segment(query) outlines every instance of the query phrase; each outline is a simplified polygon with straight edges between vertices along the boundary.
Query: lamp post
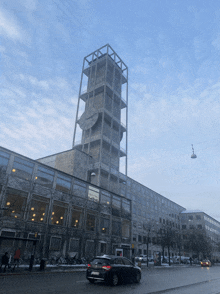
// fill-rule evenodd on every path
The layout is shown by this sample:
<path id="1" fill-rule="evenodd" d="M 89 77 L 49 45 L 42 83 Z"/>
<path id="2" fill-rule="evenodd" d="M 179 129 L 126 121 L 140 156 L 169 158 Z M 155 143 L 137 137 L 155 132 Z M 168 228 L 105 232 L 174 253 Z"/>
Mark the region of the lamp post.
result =
<path id="1" fill-rule="evenodd" d="M 148 229 L 147 242 L 147 266 L 148 268 L 149 258 L 149 238 L 150 232 L 150 228 Z"/>
<path id="2" fill-rule="evenodd" d="M 36 250 L 37 238 L 38 234 L 39 233 L 35 233 L 35 238 L 36 240 L 33 241 L 33 248 L 31 257 L 29 267 L 29 271 L 32 271 L 33 266 L 34 262 L 34 258 Z"/>

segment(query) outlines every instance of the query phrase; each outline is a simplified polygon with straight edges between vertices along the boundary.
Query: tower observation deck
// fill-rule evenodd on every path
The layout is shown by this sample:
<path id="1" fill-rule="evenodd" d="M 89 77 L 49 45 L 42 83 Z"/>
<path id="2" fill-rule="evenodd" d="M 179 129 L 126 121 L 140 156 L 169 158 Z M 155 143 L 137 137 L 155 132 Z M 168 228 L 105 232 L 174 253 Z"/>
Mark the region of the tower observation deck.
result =
<path id="1" fill-rule="evenodd" d="M 84 58 L 80 86 L 73 140 L 73 148 L 77 148 L 93 157 L 93 164 L 89 167 L 88 174 L 88 180 L 99 186 L 118 192 L 118 185 L 125 182 L 127 177 L 127 151 L 128 91 L 128 68 L 114 50 L 107 44 Z M 81 141 L 77 143 L 75 141 L 80 135 Z M 121 170 L 123 165 L 124 171 Z"/>

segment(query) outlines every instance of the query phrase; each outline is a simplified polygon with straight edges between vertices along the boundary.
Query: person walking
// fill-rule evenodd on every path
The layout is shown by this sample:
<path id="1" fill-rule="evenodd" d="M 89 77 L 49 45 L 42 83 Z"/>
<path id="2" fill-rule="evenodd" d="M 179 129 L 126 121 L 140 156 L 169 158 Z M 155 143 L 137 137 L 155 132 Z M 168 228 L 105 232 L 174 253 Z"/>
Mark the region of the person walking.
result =
<path id="1" fill-rule="evenodd" d="M 6 272 L 6 267 L 10 268 L 9 267 L 9 261 L 8 252 L 4 252 L 6 253 L 2 256 L 1 265 L 1 267 L 4 266 L 4 270 L 2 271 Z"/>
<path id="2" fill-rule="evenodd" d="M 16 267 L 19 267 L 20 255 L 20 248 L 19 248 L 15 251 L 14 260 L 14 266 L 13 270 L 14 270 L 16 265 L 18 266 Z"/>

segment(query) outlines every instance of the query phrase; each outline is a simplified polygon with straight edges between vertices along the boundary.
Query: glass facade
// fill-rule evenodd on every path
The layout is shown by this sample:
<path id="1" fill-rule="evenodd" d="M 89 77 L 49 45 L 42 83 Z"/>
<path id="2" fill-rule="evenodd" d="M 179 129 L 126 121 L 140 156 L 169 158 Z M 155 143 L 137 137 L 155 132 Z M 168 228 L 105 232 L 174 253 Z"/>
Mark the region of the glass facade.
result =
<path id="1" fill-rule="evenodd" d="M 73 191 L 74 195 L 82 197 L 86 197 L 86 192 L 87 188 L 86 184 L 82 181 L 76 180 L 76 179 L 74 180 Z"/>
<path id="2" fill-rule="evenodd" d="M 26 180 L 31 180 L 33 171 L 34 163 L 30 162 L 19 157 L 15 156 L 14 162 L 13 164 L 12 173 L 16 176 L 20 178 L 22 178 Z"/>
<path id="3" fill-rule="evenodd" d="M 6 172 L 6 170 L 9 160 L 10 155 L 8 153 L 1 151 L 0 152 L 0 174 L 4 172 Z"/>
<path id="4" fill-rule="evenodd" d="M 101 202 L 100 200 L 101 204 L 102 204 L 106 206 L 110 206 L 111 202 L 111 194 L 104 191 L 101 191 Z"/>
<path id="5" fill-rule="evenodd" d="M 88 213 L 87 212 L 86 226 L 86 230 L 91 231 L 95 231 L 95 222 L 96 220 L 95 215 Z"/>
<path id="6" fill-rule="evenodd" d="M 26 211 L 26 206 L 28 193 L 27 193 L 17 190 L 9 188 L 8 187 L 6 194 L 5 203 L 4 208 L 5 206 L 4 215 L 5 216 L 12 217 L 14 218 L 21 219 L 23 218 Z"/>
<path id="7" fill-rule="evenodd" d="M 110 224 L 110 220 L 106 218 L 103 218 L 103 216 L 100 220 L 100 232 L 104 234 L 109 234 Z"/>
<path id="8" fill-rule="evenodd" d="M 72 227 L 76 228 L 80 228 L 81 224 L 82 211 L 78 209 L 77 210 L 76 208 L 72 210 L 71 226 Z"/>
<path id="9" fill-rule="evenodd" d="M 48 245 L 49 251 L 57 251 L 61 250 L 64 243 L 60 228 L 55 228 L 55 226 L 67 227 L 70 233 L 66 244 L 70 252 L 76 252 L 81 251 L 81 230 L 85 230 L 88 235 L 98 233 L 100 237 L 96 247 L 94 242 L 86 240 L 84 250 L 89 254 L 94 255 L 94 250 L 100 250 L 109 255 L 109 239 L 111 235 L 119 237 L 128 238 L 130 235 L 129 221 L 124 223 L 123 216 L 126 218 L 130 210 L 130 201 L 126 201 L 120 196 L 68 175 L 34 161 L 15 155 L 11 161 L 9 161 L 11 155 L 6 152 L 0 152 L 0 169 L 5 171 L 10 164 L 10 178 L 19 178 L 19 180 L 10 182 L 17 187 L 13 188 L 1 189 L 5 185 L 0 182 L 0 204 L 5 208 L 0 212 L 6 221 L 7 218 L 21 220 L 23 224 L 27 223 L 26 228 L 31 231 L 23 231 L 15 232 L 15 237 L 26 238 L 25 244 L 25 250 L 31 253 L 33 246 L 33 239 L 38 240 L 37 247 L 44 246 L 46 235 L 48 238 Z M 37 231 L 41 228 L 46 229 L 46 225 L 50 236 Z M 112 210 L 114 216 L 120 216 L 119 220 L 112 220 Z M 37 223 L 45 226 L 36 227 Z M 72 234 L 79 234 L 75 239 Z M 35 238 L 36 230 L 39 238 Z M 31 185 L 26 185 L 28 180 Z M 92 202 L 99 203 L 95 206 Z M 13 240 L 12 244 L 16 243 Z M 58 193 L 59 191 L 64 193 Z"/>
<path id="10" fill-rule="evenodd" d="M 60 250 L 61 246 L 62 239 L 59 237 L 54 237 L 52 236 L 50 240 L 50 250 L 54 250 L 56 251 Z"/>
<path id="11" fill-rule="evenodd" d="M 68 193 L 69 191 L 70 193 L 71 187 L 71 178 L 60 174 L 58 174 L 56 182 L 56 189 L 60 190 L 60 191 Z"/>
<path id="12" fill-rule="evenodd" d="M 54 175 L 55 174 L 53 170 L 45 168 L 46 167 L 40 166 L 39 165 L 37 172 L 37 176 L 35 178 L 36 183 L 40 184 L 41 185 L 45 186 L 49 188 L 52 188 L 53 185 Z"/>
<path id="13" fill-rule="evenodd" d="M 66 217 L 67 211 L 67 207 L 63 206 L 63 205 L 56 202 L 54 202 L 54 203 L 51 216 L 51 224 L 60 225 L 64 225 L 64 224 Z"/>
<path id="14" fill-rule="evenodd" d="M 88 199 L 95 202 L 99 202 L 99 189 L 98 189 L 93 186 L 89 186 L 88 189 Z"/>
<path id="15" fill-rule="evenodd" d="M 47 219 L 48 210 L 49 204 L 49 199 L 42 197 L 36 196 L 34 195 L 31 201 L 31 204 L 29 212 L 29 219 L 30 221 L 41 222 L 45 223 Z"/>
<path id="16" fill-rule="evenodd" d="M 113 195 L 112 200 L 112 214 L 116 216 L 120 216 L 121 208 L 121 198 L 115 195 Z"/>
<path id="17" fill-rule="evenodd" d="M 117 221 L 112 221 L 112 235 L 120 236 L 121 234 L 121 222 Z"/>

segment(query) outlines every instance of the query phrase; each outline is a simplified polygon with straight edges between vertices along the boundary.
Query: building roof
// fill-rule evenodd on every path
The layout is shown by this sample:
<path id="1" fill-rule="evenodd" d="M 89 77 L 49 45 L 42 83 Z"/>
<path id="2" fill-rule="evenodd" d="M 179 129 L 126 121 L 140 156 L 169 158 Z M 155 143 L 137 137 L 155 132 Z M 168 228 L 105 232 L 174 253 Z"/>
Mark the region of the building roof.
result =
<path id="1" fill-rule="evenodd" d="M 205 213 L 203 211 L 199 210 L 186 210 L 184 211 L 180 212 L 182 213 Z"/>

